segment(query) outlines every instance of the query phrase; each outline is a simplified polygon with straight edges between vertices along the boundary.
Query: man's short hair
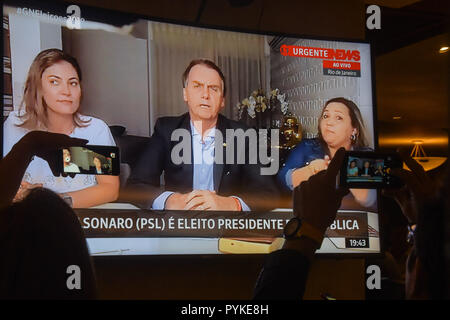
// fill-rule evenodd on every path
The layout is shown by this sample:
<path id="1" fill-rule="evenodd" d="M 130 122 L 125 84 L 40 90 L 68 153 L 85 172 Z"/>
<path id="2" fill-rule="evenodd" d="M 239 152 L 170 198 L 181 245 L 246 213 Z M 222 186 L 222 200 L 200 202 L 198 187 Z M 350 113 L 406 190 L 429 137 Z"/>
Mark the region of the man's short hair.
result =
<path id="1" fill-rule="evenodd" d="M 186 88 L 189 73 L 192 68 L 196 65 L 203 65 L 207 67 L 216 71 L 219 75 L 222 81 L 223 85 L 223 96 L 225 96 L 226 92 L 226 88 L 225 79 L 224 75 L 220 68 L 213 62 L 207 59 L 194 59 L 196 60 L 192 60 L 184 72 L 182 76 L 182 82 L 183 88 Z"/>

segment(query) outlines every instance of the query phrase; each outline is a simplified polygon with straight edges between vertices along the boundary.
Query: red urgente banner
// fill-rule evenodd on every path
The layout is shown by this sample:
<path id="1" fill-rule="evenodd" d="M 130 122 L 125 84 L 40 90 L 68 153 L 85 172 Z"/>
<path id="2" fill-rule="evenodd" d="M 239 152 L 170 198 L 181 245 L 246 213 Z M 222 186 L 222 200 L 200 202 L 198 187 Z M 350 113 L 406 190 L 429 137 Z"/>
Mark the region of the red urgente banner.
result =
<path id="1" fill-rule="evenodd" d="M 339 60 L 347 60 L 360 61 L 360 52 L 357 50 L 333 49 L 325 48 L 295 46 L 282 45 L 280 48 L 280 53 L 284 56 L 288 56 L 308 58 L 330 59 Z"/>

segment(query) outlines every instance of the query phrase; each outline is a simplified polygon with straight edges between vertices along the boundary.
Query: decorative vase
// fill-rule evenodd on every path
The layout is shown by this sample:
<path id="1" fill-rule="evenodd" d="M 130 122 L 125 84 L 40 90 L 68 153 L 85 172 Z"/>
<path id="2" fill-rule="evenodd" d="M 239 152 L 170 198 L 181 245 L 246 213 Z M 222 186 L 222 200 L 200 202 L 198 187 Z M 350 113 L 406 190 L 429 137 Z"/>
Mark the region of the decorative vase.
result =
<path id="1" fill-rule="evenodd" d="M 297 145 L 302 139 L 302 127 L 297 118 L 292 115 L 290 115 L 283 118 L 283 123 L 280 129 L 280 136 L 281 140 L 280 143 L 282 148 L 287 149 L 291 149 Z"/>

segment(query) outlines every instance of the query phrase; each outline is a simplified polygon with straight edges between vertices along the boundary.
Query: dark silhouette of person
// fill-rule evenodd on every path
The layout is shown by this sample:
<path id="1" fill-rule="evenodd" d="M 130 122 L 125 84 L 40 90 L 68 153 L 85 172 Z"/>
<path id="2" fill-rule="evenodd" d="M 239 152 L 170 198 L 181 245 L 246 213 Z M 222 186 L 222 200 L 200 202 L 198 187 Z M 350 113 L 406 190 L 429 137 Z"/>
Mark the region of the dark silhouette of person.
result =
<path id="1" fill-rule="evenodd" d="M 87 140 L 72 138 L 65 135 L 39 131 L 32 131 L 24 136 L 0 162 L 0 240 L 0 249 L 4 258 L 0 259 L 0 299 L 90 299 L 96 297 L 95 277 L 84 235 L 77 217 L 69 205 L 57 194 L 49 190 L 38 187 L 26 190 L 20 199 L 15 198 L 25 171 L 33 157 L 37 156 L 47 161 L 54 175 L 61 175 L 58 171 L 58 149 L 62 147 L 86 145 Z"/>
<path id="2" fill-rule="evenodd" d="M 405 184 L 401 189 L 389 189 L 383 190 L 384 195 L 393 197 L 398 203 L 409 223 L 413 245 L 406 264 L 405 295 L 406 299 L 441 299 L 446 296 L 448 289 L 445 282 L 444 232 L 443 221 L 448 203 L 448 178 L 442 185 L 432 180 L 418 163 L 406 155 L 402 154 L 403 160 L 411 171 L 398 168 L 390 170 L 392 174 L 400 178 Z M 340 148 L 331 161 L 327 169 L 312 176 L 294 189 L 293 200 L 293 207 L 296 218 L 309 225 L 309 232 L 302 236 L 286 239 L 283 249 L 274 252 L 269 255 L 259 276 L 254 291 L 254 299 L 272 300 L 276 299 L 291 300 L 300 300 L 303 296 L 309 271 L 315 252 L 320 246 L 321 240 L 317 240 L 317 234 L 324 234 L 326 229 L 334 220 L 342 198 L 349 190 L 335 188 L 335 180 L 345 155 L 344 149 Z"/>
<path id="3" fill-rule="evenodd" d="M 0 298 L 5 299 L 92 299 L 96 297 L 96 288 L 94 272 L 83 232 L 78 219 L 71 207 L 58 195 L 50 190 L 42 188 L 34 188 L 23 200 L 13 204 L 1 212 L 0 219 L 0 232 L 2 236 L 0 243 L 1 253 L 8 259 L 2 259 L 0 277 Z"/>

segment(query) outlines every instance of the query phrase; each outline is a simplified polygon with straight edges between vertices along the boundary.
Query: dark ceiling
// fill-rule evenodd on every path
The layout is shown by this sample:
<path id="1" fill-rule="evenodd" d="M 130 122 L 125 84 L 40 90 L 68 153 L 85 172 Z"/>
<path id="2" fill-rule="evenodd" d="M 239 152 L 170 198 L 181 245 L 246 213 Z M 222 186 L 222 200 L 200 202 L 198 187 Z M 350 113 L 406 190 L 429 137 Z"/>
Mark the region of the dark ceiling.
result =
<path id="1" fill-rule="evenodd" d="M 381 147 L 411 147 L 413 140 L 423 140 L 426 153 L 430 155 L 439 155 L 448 154 L 449 104 L 449 53 L 439 53 L 439 49 L 445 45 L 450 46 L 449 31 L 450 1 L 423 0 L 398 8 L 392 8 L 382 7 L 382 30 L 367 31 L 366 36 L 373 44 L 376 57 L 376 76 L 379 142 Z"/>
<path id="2" fill-rule="evenodd" d="M 378 56 L 434 36 L 448 32 L 449 24 L 450 1 L 444 0 L 431 0 L 413 1 L 413 3 L 400 7 L 392 7 L 396 2 L 405 3 L 405 0 L 399 0 L 397 1 L 380 1 L 381 5 L 390 3 L 391 7 L 385 6 L 381 6 L 382 26 L 381 30 L 366 30 L 366 39 L 370 40 L 374 46 L 373 50 L 376 56 Z M 367 0 L 367 4 L 375 2 Z"/>

